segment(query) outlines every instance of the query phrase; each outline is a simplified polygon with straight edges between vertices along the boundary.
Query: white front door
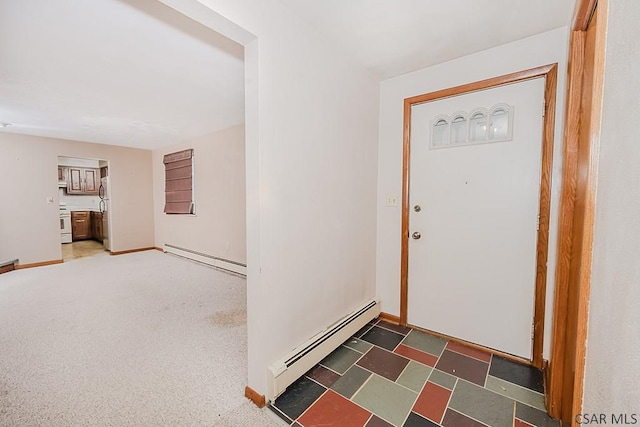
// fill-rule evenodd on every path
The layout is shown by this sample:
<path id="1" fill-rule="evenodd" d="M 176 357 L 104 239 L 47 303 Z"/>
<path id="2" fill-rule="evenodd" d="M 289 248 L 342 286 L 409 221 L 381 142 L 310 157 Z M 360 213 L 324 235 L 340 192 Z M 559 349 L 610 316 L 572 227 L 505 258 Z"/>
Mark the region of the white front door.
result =
<path id="1" fill-rule="evenodd" d="M 532 359 L 532 330 L 535 296 L 537 234 L 541 173 L 544 77 L 411 106 L 411 133 L 408 304 L 408 324 L 420 327 L 528 359 Z"/>

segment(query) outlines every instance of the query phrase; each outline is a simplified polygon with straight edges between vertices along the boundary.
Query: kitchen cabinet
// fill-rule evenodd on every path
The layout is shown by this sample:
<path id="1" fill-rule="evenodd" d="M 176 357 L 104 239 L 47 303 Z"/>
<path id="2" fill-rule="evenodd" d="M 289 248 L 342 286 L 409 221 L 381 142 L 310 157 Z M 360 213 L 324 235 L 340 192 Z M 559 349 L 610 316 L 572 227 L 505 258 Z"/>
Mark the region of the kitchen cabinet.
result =
<path id="1" fill-rule="evenodd" d="M 78 168 L 71 167 L 67 169 L 69 174 L 68 178 L 68 182 L 67 193 L 70 194 L 80 194 L 83 192 L 82 179 L 82 174 L 83 168 Z"/>
<path id="2" fill-rule="evenodd" d="M 93 212 L 93 210 L 90 214 L 91 234 L 92 239 L 98 241 L 102 243 L 103 241 L 103 233 L 102 212 Z"/>
<path id="3" fill-rule="evenodd" d="M 72 238 L 72 241 L 91 239 L 91 221 L 90 212 L 86 211 L 72 211 L 71 214 Z"/>
<path id="4" fill-rule="evenodd" d="M 99 181 L 99 169 L 91 168 L 69 167 L 68 172 L 67 193 L 70 194 L 96 195 L 98 193 Z"/>
<path id="5" fill-rule="evenodd" d="M 67 184 L 68 171 L 68 167 L 64 166 L 58 166 L 58 180 L 59 186 L 66 186 Z"/>

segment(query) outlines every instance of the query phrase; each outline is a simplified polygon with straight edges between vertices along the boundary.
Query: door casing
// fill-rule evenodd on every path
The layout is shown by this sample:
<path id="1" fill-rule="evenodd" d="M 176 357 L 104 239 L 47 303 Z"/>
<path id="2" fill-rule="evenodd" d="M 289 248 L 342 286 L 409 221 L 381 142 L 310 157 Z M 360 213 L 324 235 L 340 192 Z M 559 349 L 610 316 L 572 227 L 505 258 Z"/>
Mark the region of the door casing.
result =
<path id="1" fill-rule="evenodd" d="M 598 159 L 602 104 L 608 4 L 608 0 L 578 0 L 571 39 L 564 146 L 563 183 L 561 198 L 557 273 L 554 306 L 554 325 L 552 349 L 547 386 L 547 407 L 550 415 L 561 419 L 565 425 L 574 425 L 576 415 L 582 412 L 590 287 L 593 237 L 596 201 L 595 196 L 598 173 Z"/>

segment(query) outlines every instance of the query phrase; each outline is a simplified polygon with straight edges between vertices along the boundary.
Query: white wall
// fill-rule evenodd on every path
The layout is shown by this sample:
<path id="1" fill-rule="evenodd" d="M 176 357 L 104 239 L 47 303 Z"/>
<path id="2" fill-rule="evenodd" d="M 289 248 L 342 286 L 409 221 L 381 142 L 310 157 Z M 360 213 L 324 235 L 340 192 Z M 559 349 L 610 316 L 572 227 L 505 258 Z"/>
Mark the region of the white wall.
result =
<path id="1" fill-rule="evenodd" d="M 59 202 L 65 203 L 67 210 L 73 211 L 74 210 L 91 210 L 100 211 L 100 199 L 98 195 L 80 195 L 68 194 L 65 188 L 59 188 L 58 190 Z"/>
<path id="2" fill-rule="evenodd" d="M 590 303 L 583 410 L 592 413 L 640 413 L 640 389 L 640 311 L 637 306 L 640 299 L 640 197 L 640 149 L 637 126 L 640 121 L 640 81 L 637 75 L 640 65 L 640 56 L 634 31 L 640 11 L 640 3 L 636 0 L 610 0 L 607 34 L 599 170 L 597 193 Z"/>
<path id="3" fill-rule="evenodd" d="M 208 23 L 245 45 L 247 161 L 247 221 L 249 385 L 260 393 L 266 393 L 266 367 L 301 342 L 347 313 L 375 293 L 375 199 L 377 152 L 378 81 L 339 52 L 340 47 L 331 44 L 276 0 L 202 0 L 210 9 L 206 14 L 198 3 L 188 0 L 161 0 L 184 10 L 189 10 L 192 17 Z M 227 25 L 222 17 L 226 17 L 233 24 Z"/>
<path id="4" fill-rule="evenodd" d="M 152 155 L 153 169 L 155 246 L 160 248 L 166 243 L 234 261 L 246 263 L 246 236 L 245 149 L 244 126 L 239 125 L 183 143 L 154 150 Z M 162 157 L 166 154 L 190 148 L 194 150 L 195 215 L 168 215 L 164 213 L 164 204 L 165 170 Z"/>
<path id="5" fill-rule="evenodd" d="M 0 193 L 3 197 L 0 212 L 0 259 L 5 260 L 19 258 L 21 264 L 27 264 L 62 259 L 61 250 L 59 220 L 59 195 L 57 175 L 58 156 L 78 157 L 109 160 L 112 194 L 111 208 L 112 230 L 112 252 L 153 246 L 153 229 L 151 151 L 32 136 L 0 133 Z M 53 197 L 53 203 L 47 203 L 47 197 Z"/>
<path id="6" fill-rule="evenodd" d="M 380 119 L 378 155 L 377 238 L 376 286 L 378 295 L 382 300 L 382 311 L 399 316 L 400 299 L 401 209 L 403 127 L 403 104 L 404 98 L 557 62 L 558 72 L 554 160 L 552 182 L 552 193 L 546 311 L 544 357 L 548 358 L 550 353 L 551 325 L 555 276 L 555 262 L 559 199 L 561 186 L 562 144 L 568 44 L 568 28 L 561 28 L 512 43 L 474 54 L 401 76 L 383 81 L 380 90 Z M 398 207 L 385 207 L 386 196 L 397 197 Z"/>
<path id="7" fill-rule="evenodd" d="M 100 168 L 100 161 L 97 159 L 75 158 L 60 156 L 58 159 L 58 165 L 65 166 L 71 166 L 91 168 Z"/>

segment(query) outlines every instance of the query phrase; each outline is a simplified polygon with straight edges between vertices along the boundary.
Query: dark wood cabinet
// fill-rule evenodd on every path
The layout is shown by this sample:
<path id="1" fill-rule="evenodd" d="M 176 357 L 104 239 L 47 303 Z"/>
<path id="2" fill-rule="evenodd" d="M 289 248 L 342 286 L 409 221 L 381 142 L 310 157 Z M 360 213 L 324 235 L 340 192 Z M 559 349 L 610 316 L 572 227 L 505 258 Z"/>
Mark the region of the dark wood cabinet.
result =
<path id="1" fill-rule="evenodd" d="M 90 212 L 91 226 L 91 233 L 92 239 L 103 243 L 103 233 L 102 212 Z"/>
<path id="2" fill-rule="evenodd" d="M 89 211 L 72 211 L 71 214 L 72 238 L 73 241 L 91 239 L 91 219 Z"/>
<path id="3" fill-rule="evenodd" d="M 102 213 L 94 211 L 71 211 L 72 241 L 85 240 L 91 239 L 103 243 L 103 232 Z"/>
<path id="4" fill-rule="evenodd" d="M 82 181 L 82 168 L 70 167 L 69 166 L 68 171 L 67 194 L 82 194 L 83 190 Z"/>
<path id="5" fill-rule="evenodd" d="M 58 166 L 58 180 L 59 184 L 66 184 L 67 182 L 68 171 L 68 167 L 64 166 Z"/>
<path id="6" fill-rule="evenodd" d="M 84 174 L 85 194 L 97 194 L 100 180 L 99 175 L 99 169 L 84 169 Z"/>
<path id="7" fill-rule="evenodd" d="M 99 181 L 99 169 L 91 168 L 69 167 L 68 171 L 67 194 L 75 194 L 94 195 L 98 193 Z"/>

